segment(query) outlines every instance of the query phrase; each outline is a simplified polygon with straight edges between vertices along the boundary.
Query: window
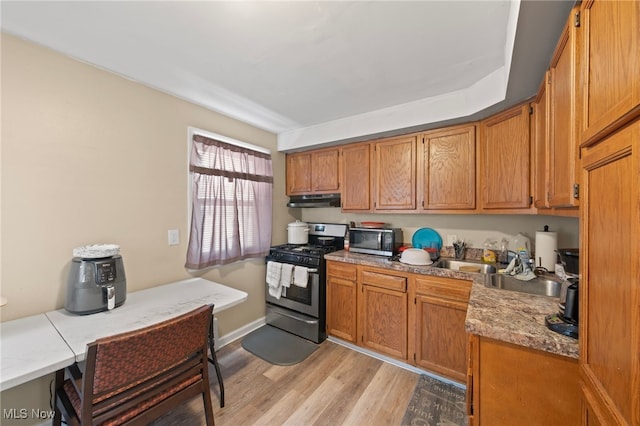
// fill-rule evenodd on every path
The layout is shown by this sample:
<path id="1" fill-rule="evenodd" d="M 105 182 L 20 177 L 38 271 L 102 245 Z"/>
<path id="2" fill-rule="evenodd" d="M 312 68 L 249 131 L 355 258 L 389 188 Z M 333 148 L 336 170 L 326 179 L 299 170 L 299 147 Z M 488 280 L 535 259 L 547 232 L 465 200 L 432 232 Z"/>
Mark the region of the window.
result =
<path id="1" fill-rule="evenodd" d="M 271 157 L 269 153 L 259 148 L 216 135 L 194 132 L 191 141 L 189 168 L 191 183 L 191 222 L 186 267 L 190 269 L 203 269 L 211 266 L 225 264 L 248 258 L 262 257 L 267 256 L 271 240 L 272 196 L 273 178 Z"/>

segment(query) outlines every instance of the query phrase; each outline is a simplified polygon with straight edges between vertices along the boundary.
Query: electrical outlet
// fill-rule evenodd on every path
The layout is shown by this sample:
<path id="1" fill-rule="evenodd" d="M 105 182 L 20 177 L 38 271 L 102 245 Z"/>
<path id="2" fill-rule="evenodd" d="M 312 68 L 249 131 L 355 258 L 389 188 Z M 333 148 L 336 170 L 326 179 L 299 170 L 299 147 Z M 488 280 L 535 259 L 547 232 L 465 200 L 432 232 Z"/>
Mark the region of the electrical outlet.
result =
<path id="1" fill-rule="evenodd" d="M 453 246 L 454 241 L 458 240 L 458 239 L 457 235 L 453 234 L 448 234 L 447 237 L 447 246 Z"/>
<path id="2" fill-rule="evenodd" d="M 179 230 L 177 229 L 170 229 L 172 230 L 168 230 L 168 245 L 178 245 L 179 243 Z"/>

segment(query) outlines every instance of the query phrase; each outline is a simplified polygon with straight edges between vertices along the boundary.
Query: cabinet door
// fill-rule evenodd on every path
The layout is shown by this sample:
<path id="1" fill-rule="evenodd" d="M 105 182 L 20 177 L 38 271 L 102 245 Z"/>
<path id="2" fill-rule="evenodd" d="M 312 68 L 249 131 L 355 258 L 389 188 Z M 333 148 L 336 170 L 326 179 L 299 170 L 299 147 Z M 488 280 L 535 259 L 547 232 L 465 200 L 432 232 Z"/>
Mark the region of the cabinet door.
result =
<path id="1" fill-rule="evenodd" d="M 357 323 L 357 278 L 356 265 L 327 261 L 327 332 L 328 334 L 353 343 L 357 342 L 357 331 L 356 327 Z"/>
<path id="2" fill-rule="evenodd" d="M 550 117 L 549 122 L 549 191 L 548 202 L 551 207 L 572 207 L 578 205 L 578 200 L 574 195 L 574 186 L 578 184 L 577 169 L 578 149 L 576 134 L 578 116 L 576 112 L 576 95 L 577 91 L 576 68 L 577 35 L 572 14 L 564 29 L 552 60 L 549 72 Z"/>
<path id="3" fill-rule="evenodd" d="M 345 146 L 341 148 L 342 176 L 342 182 L 341 199 L 343 211 L 367 211 L 371 209 L 371 155 L 370 144 L 356 144 L 358 145 Z"/>
<path id="4" fill-rule="evenodd" d="M 445 209 L 462 210 L 475 210 L 476 178 L 476 153 L 475 126 L 471 125 L 430 132 L 423 135 L 422 151 L 420 156 L 422 175 L 422 208 L 426 210 L 441 210 Z"/>
<path id="5" fill-rule="evenodd" d="M 595 145 L 583 150 L 583 197 L 581 209 L 581 225 L 580 336 L 581 374 L 587 390 L 583 395 L 590 405 L 604 407 L 610 417 L 615 418 L 617 424 L 640 425 L 640 308 L 640 287 L 638 279 L 640 275 L 640 254 L 638 237 L 640 233 L 640 186 L 638 182 L 640 174 L 640 121 L 636 121 Z"/>
<path id="6" fill-rule="evenodd" d="M 308 194 L 312 192 L 311 171 L 311 154 L 307 152 L 303 153 L 289 154 L 286 157 L 286 167 L 287 195 L 304 194 Z"/>
<path id="7" fill-rule="evenodd" d="M 414 348 L 416 365 L 456 381 L 464 382 L 467 375 L 467 356 L 466 352 L 468 339 L 465 329 L 465 323 L 468 300 L 472 283 L 468 281 L 441 277 L 425 276 L 415 276 L 415 315 L 410 323 L 415 329 L 415 337 Z"/>
<path id="8" fill-rule="evenodd" d="M 580 65 L 583 81 L 581 107 L 582 115 L 580 141 L 588 144 L 609 133 L 640 114 L 640 30 L 640 1 L 609 1 L 597 0 L 583 2 L 581 13 L 580 31 L 581 35 Z"/>
<path id="9" fill-rule="evenodd" d="M 481 122 L 480 149 L 481 202 L 483 209 L 491 210 L 496 209 L 528 209 L 530 205 L 530 161 L 529 108 L 528 103 L 506 111 Z"/>
<path id="10" fill-rule="evenodd" d="M 312 152 L 311 160 L 312 192 L 317 193 L 331 193 L 338 192 L 340 187 L 339 180 L 339 152 L 338 148 Z"/>
<path id="11" fill-rule="evenodd" d="M 531 143 L 533 151 L 533 167 L 534 183 L 533 198 L 535 207 L 541 209 L 549 207 L 548 200 L 548 160 L 547 113 L 547 82 L 548 74 L 546 74 L 536 98 L 532 104 L 533 113 L 531 123 Z"/>
<path id="12" fill-rule="evenodd" d="M 457 381 L 464 382 L 466 377 L 466 347 L 467 341 L 465 331 L 465 322 L 467 307 L 466 303 L 420 295 L 416 295 L 416 318 L 417 322 L 416 337 L 416 365 Z"/>
<path id="13" fill-rule="evenodd" d="M 487 426 L 501 425 L 536 426 L 578 426 L 580 422 L 579 373 L 577 360 L 481 337 L 477 341 L 479 346 L 474 363 L 474 396 L 473 415 L 475 424 Z"/>
<path id="14" fill-rule="evenodd" d="M 286 155 L 286 182 L 287 180 L 286 191 L 287 195 L 313 194 L 326 193 L 333 193 L 339 191 L 339 148 L 326 149 L 290 154 Z"/>
<path id="15" fill-rule="evenodd" d="M 374 206 L 376 210 L 416 210 L 416 137 L 412 136 L 375 143 L 375 188 L 376 194 Z"/>
<path id="16" fill-rule="evenodd" d="M 359 273 L 359 286 L 361 298 L 358 303 L 359 316 L 358 321 L 358 333 L 360 337 L 360 345 L 380 353 L 407 361 L 407 341 L 408 304 L 406 277 L 383 273 L 386 271 L 361 269 Z"/>

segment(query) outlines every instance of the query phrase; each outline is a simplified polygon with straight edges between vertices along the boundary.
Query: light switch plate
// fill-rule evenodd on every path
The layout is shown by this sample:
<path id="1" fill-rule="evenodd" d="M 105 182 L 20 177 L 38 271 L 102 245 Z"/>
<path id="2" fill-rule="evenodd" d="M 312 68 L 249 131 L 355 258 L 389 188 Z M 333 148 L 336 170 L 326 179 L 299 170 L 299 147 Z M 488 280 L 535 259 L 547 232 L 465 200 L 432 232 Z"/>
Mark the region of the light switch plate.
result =
<path id="1" fill-rule="evenodd" d="M 178 245 L 179 243 L 179 230 L 177 229 L 170 229 L 172 230 L 168 230 L 168 245 Z"/>

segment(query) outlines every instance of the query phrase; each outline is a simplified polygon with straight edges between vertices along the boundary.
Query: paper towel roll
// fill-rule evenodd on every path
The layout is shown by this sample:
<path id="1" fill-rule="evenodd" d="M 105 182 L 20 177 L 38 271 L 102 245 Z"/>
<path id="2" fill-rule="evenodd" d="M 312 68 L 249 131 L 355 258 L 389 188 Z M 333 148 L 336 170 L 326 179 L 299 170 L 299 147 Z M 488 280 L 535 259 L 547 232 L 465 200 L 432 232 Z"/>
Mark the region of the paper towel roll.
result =
<path id="1" fill-rule="evenodd" d="M 557 232 L 549 231 L 536 231 L 535 244 L 535 266 L 541 266 L 552 272 L 554 271 L 557 257 L 556 251 L 557 249 Z"/>

